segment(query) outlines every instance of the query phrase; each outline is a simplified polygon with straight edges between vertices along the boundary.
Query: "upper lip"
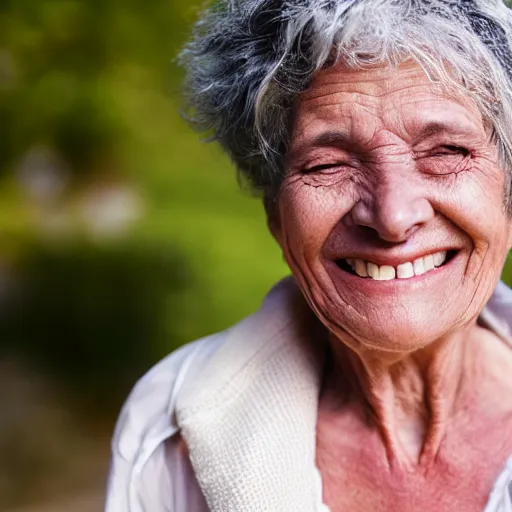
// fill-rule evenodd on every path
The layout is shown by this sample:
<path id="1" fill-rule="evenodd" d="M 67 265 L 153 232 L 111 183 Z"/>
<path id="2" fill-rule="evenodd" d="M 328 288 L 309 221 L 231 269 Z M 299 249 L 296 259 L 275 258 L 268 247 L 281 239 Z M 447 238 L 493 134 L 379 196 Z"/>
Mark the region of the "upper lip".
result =
<path id="1" fill-rule="evenodd" d="M 373 263 L 380 266 L 385 265 L 396 267 L 401 264 L 409 262 L 413 262 L 417 259 L 440 252 L 457 251 L 461 249 L 451 247 L 438 247 L 430 249 L 423 249 L 419 251 L 410 252 L 406 253 L 386 254 L 379 251 L 371 252 L 353 252 L 339 257 L 333 258 L 336 261 L 341 260 L 358 259 Z"/>

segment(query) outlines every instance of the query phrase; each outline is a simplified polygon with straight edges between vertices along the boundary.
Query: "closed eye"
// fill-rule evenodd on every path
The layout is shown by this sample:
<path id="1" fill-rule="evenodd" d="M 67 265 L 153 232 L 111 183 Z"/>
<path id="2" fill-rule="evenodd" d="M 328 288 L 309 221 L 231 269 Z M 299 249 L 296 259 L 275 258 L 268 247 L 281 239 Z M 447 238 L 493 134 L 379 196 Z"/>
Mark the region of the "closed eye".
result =
<path id="1" fill-rule="evenodd" d="M 465 157 L 469 155 L 470 151 L 464 147 L 453 145 L 444 145 L 435 149 L 432 156 L 448 156 L 459 155 Z"/>
<path id="2" fill-rule="evenodd" d="M 456 175 L 470 167 L 470 161 L 471 151 L 464 147 L 450 144 L 435 147 L 424 152 L 417 156 L 417 162 L 421 171 L 425 174 L 435 176 L 452 175 Z"/>
<path id="3" fill-rule="evenodd" d="M 334 171 L 338 169 L 347 165 L 346 163 L 340 162 L 335 162 L 331 163 L 323 164 L 307 168 L 305 168 L 302 172 L 305 174 L 309 174 L 317 172 L 328 171 Z"/>

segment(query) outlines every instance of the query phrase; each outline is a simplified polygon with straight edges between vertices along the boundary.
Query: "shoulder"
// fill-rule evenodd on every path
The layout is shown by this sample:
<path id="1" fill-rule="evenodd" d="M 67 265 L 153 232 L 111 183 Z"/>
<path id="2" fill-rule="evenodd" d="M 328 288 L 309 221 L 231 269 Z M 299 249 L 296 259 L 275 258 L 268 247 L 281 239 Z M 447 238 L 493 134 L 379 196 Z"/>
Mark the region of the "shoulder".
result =
<path id="1" fill-rule="evenodd" d="M 500 281 L 495 288 L 494 292 L 483 311 L 481 313 L 479 319 L 480 323 L 495 333 L 499 337 L 509 345 L 512 346 L 512 290 L 504 283 Z"/>
<path id="2" fill-rule="evenodd" d="M 276 332 L 280 332 L 289 320 L 286 304 L 298 293 L 293 280 L 285 279 L 276 285 L 267 296 L 260 310 L 227 330 L 186 344 L 166 357 L 145 374 L 135 385 L 123 407 L 116 426 L 112 448 L 115 456 L 127 461 L 134 461 L 145 442 L 153 443 L 156 437 L 165 435 L 178 428 L 175 421 L 174 414 L 178 392 L 184 393 L 183 387 L 192 386 L 191 395 L 197 390 L 195 384 L 201 380 L 201 387 L 210 387 L 211 381 L 223 381 L 230 370 L 235 371 L 239 365 L 244 365 L 252 352 L 258 352 L 262 342 L 273 338 Z M 221 367 L 215 380 L 209 371 L 203 371 L 212 358 L 216 361 L 215 367 Z M 218 352 L 223 354 L 215 358 L 211 357 Z M 222 346 L 227 346 L 221 350 L 217 350 Z"/>
<path id="3" fill-rule="evenodd" d="M 186 344 L 166 357 L 145 374 L 135 385 L 123 407 L 117 422 L 112 442 L 112 454 L 107 493 L 106 512 L 123 512 L 127 510 L 138 510 L 136 504 L 141 501 L 153 511 L 168 510 L 164 504 L 169 502 L 169 492 L 176 494 L 180 489 L 154 488 L 155 482 L 159 482 L 166 471 L 164 462 L 165 444 L 172 438 L 179 439 L 179 429 L 175 420 L 174 410 L 178 392 L 187 379 L 198 373 L 221 344 L 226 336 L 223 332 Z M 184 471 L 182 462 L 178 454 L 174 459 L 177 472 Z M 175 475 L 179 483 L 181 475 Z M 191 482 L 185 482 L 189 487 Z"/>
<path id="4" fill-rule="evenodd" d="M 169 450 L 180 437 L 184 419 L 201 408 L 205 401 L 225 386 L 238 388 L 233 383 L 234 377 L 238 376 L 237 383 L 255 380 L 255 369 L 261 369 L 285 338 L 283 333 L 295 317 L 303 318 L 302 311 L 296 313 L 297 287 L 290 279 L 286 279 L 273 288 L 258 311 L 227 330 L 185 345 L 172 353 L 150 370 L 137 382 L 124 405 L 117 423 L 112 443 L 112 457 L 107 496 L 107 512 L 138 511 L 136 503 L 144 503 L 144 510 L 156 511 L 173 510 L 165 507 L 170 503 L 175 503 L 176 494 L 181 492 L 189 502 L 191 481 L 182 465 L 183 453 L 179 450 Z M 287 337 L 295 339 L 294 331 Z M 176 510 L 185 510 L 182 506 Z"/>
<path id="5" fill-rule="evenodd" d="M 171 429 L 175 426 L 173 415 L 174 402 L 178 391 L 186 376 L 198 371 L 200 366 L 208 359 L 221 343 L 224 337 L 224 333 L 219 333 L 184 345 L 170 354 L 154 366 L 135 384 L 122 409 L 116 425 L 112 445 L 113 453 L 127 461 L 133 460 L 146 437 L 156 435 L 159 426 L 163 430 Z"/>

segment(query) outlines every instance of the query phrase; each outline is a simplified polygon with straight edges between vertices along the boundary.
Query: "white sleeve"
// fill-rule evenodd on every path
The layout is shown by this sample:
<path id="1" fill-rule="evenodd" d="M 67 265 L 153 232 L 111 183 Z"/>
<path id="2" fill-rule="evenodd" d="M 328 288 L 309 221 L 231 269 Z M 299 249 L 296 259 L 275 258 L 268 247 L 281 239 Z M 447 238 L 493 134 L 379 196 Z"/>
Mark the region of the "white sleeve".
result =
<path id="1" fill-rule="evenodd" d="M 508 459 L 508 460 L 504 469 L 496 481 L 488 502 L 484 511 L 485 512 L 512 512 L 512 457 Z"/>
<path id="2" fill-rule="evenodd" d="M 177 391 L 183 383 L 188 369 L 192 361 L 207 344 L 208 338 L 186 345 L 169 355 L 138 381 L 123 407 L 117 423 L 112 443 L 112 457 L 107 489 L 105 512 L 183 512 L 183 509 L 175 511 L 171 477 L 178 479 L 179 475 L 171 475 L 166 459 L 165 444 L 170 438 L 179 434 L 179 429 L 174 420 L 174 408 Z"/>

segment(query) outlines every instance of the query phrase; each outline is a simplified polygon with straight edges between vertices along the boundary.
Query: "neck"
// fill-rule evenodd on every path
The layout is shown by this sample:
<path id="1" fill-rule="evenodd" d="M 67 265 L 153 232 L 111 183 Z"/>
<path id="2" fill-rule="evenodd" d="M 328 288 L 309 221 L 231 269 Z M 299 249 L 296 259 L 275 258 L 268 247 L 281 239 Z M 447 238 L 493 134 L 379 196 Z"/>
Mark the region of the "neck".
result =
<path id="1" fill-rule="evenodd" d="M 337 396 L 347 396 L 347 389 L 350 397 L 363 403 L 372 421 L 378 428 L 386 448 L 390 466 L 410 466 L 419 464 L 424 467 L 430 466 L 435 459 L 450 420 L 468 363 L 468 330 L 452 335 L 412 354 L 391 355 L 365 350 L 353 351 L 338 340 L 332 340 L 333 364 L 326 385 Z"/>

